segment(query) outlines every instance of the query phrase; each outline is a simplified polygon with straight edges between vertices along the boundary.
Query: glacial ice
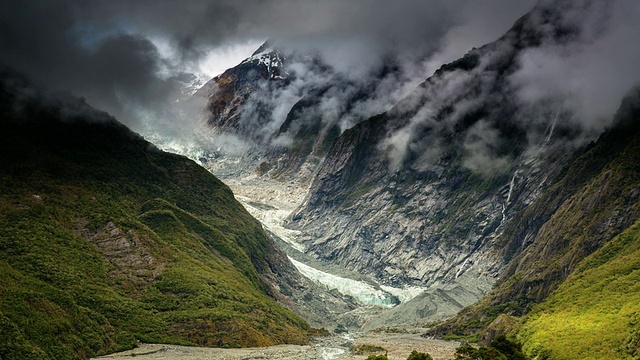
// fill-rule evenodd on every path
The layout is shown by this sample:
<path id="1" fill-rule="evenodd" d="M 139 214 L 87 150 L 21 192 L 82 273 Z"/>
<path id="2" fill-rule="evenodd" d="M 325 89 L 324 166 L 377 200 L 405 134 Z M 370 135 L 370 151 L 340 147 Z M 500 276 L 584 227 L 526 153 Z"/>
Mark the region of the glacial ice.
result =
<path id="1" fill-rule="evenodd" d="M 397 301 L 404 302 L 408 301 L 421 293 L 425 289 L 418 287 L 397 288 L 381 285 L 379 289 L 365 282 L 341 277 L 316 269 L 289 257 L 290 260 L 298 270 L 306 277 L 331 289 L 335 289 L 341 293 L 347 295 L 352 296 L 364 305 L 376 305 L 390 308 L 396 305 Z"/>

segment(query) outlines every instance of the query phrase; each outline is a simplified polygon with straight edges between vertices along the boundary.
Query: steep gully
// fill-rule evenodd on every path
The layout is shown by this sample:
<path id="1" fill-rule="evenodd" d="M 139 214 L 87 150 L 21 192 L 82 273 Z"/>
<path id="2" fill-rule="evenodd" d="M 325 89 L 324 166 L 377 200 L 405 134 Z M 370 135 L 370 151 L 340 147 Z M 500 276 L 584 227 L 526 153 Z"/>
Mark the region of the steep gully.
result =
<path id="1" fill-rule="evenodd" d="M 408 301 L 423 292 L 425 288 L 416 286 L 396 287 L 382 285 L 373 279 L 342 267 L 306 255 L 304 245 L 296 241 L 299 231 L 288 229 L 283 225 L 288 216 L 303 202 L 308 189 L 305 185 L 293 181 L 285 182 L 255 175 L 255 163 L 246 158 L 224 157 L 202 163 L 205 167 L 231 187 L 236 197 L 255 218 L 259 220 L 267 231 L 286 254 L 301 274 L 331 291 L 336 291 L 346 297 L 347 301 L 358 307 L 366 307 L 371 306 L 389 308 Z M 331 324 L 322 324 L 331 328 Z"/>

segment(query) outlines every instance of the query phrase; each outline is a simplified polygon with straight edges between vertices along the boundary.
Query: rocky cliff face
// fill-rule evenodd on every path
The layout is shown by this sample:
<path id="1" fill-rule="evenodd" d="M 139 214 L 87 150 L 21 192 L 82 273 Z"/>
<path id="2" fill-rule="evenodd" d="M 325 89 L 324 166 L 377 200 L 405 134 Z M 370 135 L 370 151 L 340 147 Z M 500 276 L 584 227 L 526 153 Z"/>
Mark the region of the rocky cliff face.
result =
<path id="1" fill-rule="evenodd" d="M 237 66 L 228 70 L 206 83 L 195 95 L 207 98 L 207 107 L 210 113 L 208 117 L 208 124 L 222 131 L 238 133 L 256 138 L 259 134 L 255 132 L 255 128 L 248 127 L 248 122 L 244 120 L 243 111 L 248 112 L 248 102 L 253 94 L 259 91 L 261 86 L 268 92 L 273 92 L 277 88 L 285 85 L 290 79 L 285 67 L 287 59 L 283 53 L 276 49 L 272 49 L 269 43 L 265 43 L 250 56 Z M 260 104 L 251 109 L 260 113 L 267 112 L 266 104 Z M 265 125 L 265 123 L 258 123 L 258 125 Z"/>
<path id="2" fill-rule="evenodd" d="M 520 52 L 543 43 L 567 41 L 567 33 L 559 30 L 560 20 L 539 8 L 518 21 L 508 33 L 496 42 L 471 51 L 458 61 L 445 65 L 390 111 L 360 123 L 342 134 L 330 150 L 312 185 L 305 203 L 291 219 L 290 226 L 303 231 L 302 241 L 308 253 L 370 275 L 387 284 L 420 284 L 432 287 L 459 285 L 479 299 L 502 272 L 507 263 L 493 251 L 499 247 L 498 240 L 517 213 L 531 204 L 548 185 L 572 150 L 565 145 L 578 134 L 565 123 L 570 114 L 558 103 L 546 107 L 523 104 L 516 95 L 518 89 L 509 79 L 518 68 L 518 56 Z"/>
<path id="3" fill-rule="evenodd" d="M 602 11 L 602 2 L 540 2 L 532 11 L 517 21 L 503 37 L 492 43 L 470 51 L 461 59 L 445 65 L 386 111 L 374 116 L 353 118 L 348 110 L 372 97 L 381 78 L 395 71 L 393 65 L 382 71 L 378 79 L 349 93 L 333 121 L 324 117 L 326 94 L 353 87 L 335 75 L 304 92 L 291 105 L 270 137 L 257 160 L 258 174 L 312 183 L 303 205 L 289 219 L 288 226 L 301 231 L 299 238 L 307 254 L 371 276 L 384 284 L 396 286 L 416 285 L 432 289 L 410 306 L 412 318 L 423 318 L 435 314 L 449 314 L 480 299 L 503 274 L 514 275 L 536 263 L 540 254 L 553 255 L 557 248 L 534 247 L 529 255 L 525 250 L 543 233 L 552 234 L 558 227 L 545 225 L 573 193 L 555 188 L 556 193 L 549 193 L 567 171 L 566 164 L 583 145 L 598 134 L 580 126 L 572 109 L 563 99 L 542 96 L 533 101 L 522 95 L 523 83 L 519 81 L 522 54 L 536 49 L 566 46 L 590 31 L 581 27 L 574 16 Z M 530 292 L 536 301 L 542 298 L 572 270 L 570 264 L 599 246 L 602 239 L 575 254 L 555 272 L 549 273 L 541 282 L 543 290 Z M 494 301 L 502 303 L 535 286 L 527 281 L 517 283 L 504 298 Z M 611 235 L 633 220 L 633 215 L 625 216 L 620 227 L 611 227 Z M 577 202 L 569 213 L 589 204 Z"/>
<path id="4" fill-rule="evenodd" d="M 395 60 L 390 59 L 382 66 L 361 77 L 351 77 L 337 71 L 323 62 L 317 53 L 303 54 L 297 51 L 279 47 L 271 42 L 266 42 L 252 56 L 213 79 L 195 94 L 208 100 L 208 123 L 216 132 L 236 136 L 243 142 L 249 143 L 249 154 L 242 161 L 250 161 L 258 173 L 277 179 L 309 183 L 332 145 L 344 130 L 380 111 L 390 107 L 394 100 L 390 98 L 385 100 L 388 106 L 371 104 L 373 94 L 385 91 L 385 81 L 395 80 L 403 75 Z"/>

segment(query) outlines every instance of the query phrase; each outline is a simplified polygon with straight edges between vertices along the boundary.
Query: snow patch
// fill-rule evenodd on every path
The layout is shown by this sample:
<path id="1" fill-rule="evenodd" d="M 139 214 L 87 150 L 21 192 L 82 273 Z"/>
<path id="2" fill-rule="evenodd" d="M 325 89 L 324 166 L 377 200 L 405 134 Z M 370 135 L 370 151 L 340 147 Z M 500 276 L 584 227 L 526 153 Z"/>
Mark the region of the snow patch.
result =
<path id="1" fill-rule="evenodd" d="M 267 69 L 269 75 L 273 78 L 283 79 L 284 77 L 280 75 L 288 75 L 284 70 L 284 62 L 286 59 L 281 53 L 272 49 L 267 49 L 260 53 L 254 55 L 244 60 L 242 63 L 255 63 L 258 65 L 264 65 Z M 273 71 L 276 69 L 282 70 L 279 72 Z"/>

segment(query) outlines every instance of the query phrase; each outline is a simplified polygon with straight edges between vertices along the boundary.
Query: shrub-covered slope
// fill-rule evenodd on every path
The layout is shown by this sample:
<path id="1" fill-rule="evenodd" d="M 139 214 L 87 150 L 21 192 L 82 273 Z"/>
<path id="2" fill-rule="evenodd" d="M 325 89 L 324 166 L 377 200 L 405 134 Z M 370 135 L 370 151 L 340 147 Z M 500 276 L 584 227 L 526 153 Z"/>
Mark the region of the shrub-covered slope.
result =
<path id="1" fill-rule="evenodd" d="M 80 100 L 64 98 L 40 99 L 18 79 L 3 80 L 0 99 L 0 359 L 84 358 L 135 346 L 136 340 L 226 347 L 270 345 L 280 343 L 305 343 L 307 323 L 269 298 L 273 290 L 264 278 L 269 275 L 278 253 L 259 225 L 234 198 L 230 189 L 205 170 L 186 158 L 162 152 L 109 117 L 90 108 Z"/>
<path id="2" fill-rule="evenodd" d="M 527 355 L 550 359 L 598 359 L 637 358 L 640 354 L 640 223 L 636 223 L 633 227 L 622 233 L 588 258 L 582 261 L 574 273 L 546 300 L 542 304 L 538 305 L 525 317 L 523 326 L 518 330 L 518 336 L 524 343 L 524 349 Z"/>

